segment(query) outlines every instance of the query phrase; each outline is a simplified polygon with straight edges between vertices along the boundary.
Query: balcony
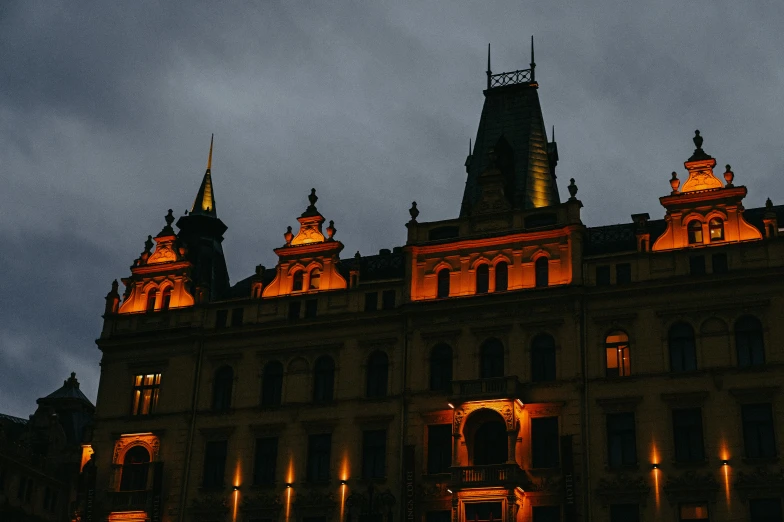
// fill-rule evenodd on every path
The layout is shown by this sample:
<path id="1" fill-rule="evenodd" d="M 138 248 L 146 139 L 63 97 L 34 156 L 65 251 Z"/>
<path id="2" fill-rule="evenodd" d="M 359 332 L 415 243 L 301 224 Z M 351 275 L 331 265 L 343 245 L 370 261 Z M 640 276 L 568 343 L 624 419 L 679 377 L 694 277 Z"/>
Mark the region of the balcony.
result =
<path id="1" fill-rule="evenodd" d="M 507 376 L 503 377 L 456 381 L 452 381 L 452 394 L 454 399 L 458 402 L 480 399 L 513 399 L 521 397 L 523 386 L 518 380 L 516 376 Z"/>
<path id="2" fill-rule="evenodd" d="M 149 505 L 152 496 L 150 490 L 141 490 L 137 491 L 114 491 L 108 492 L 112 511 L 149 511 Z"/>
<path id="3" fill-rule="evenodd" d="M 522 469 L 515 463 L 506 463 L 489 465 L 461 467 L 452 468 L 452 474 L 451 483 L 454 488 L 462 488 L 495 487 L 499 486 L 504 487 L 524 487 L 528 480 L 526 475 Z"/>

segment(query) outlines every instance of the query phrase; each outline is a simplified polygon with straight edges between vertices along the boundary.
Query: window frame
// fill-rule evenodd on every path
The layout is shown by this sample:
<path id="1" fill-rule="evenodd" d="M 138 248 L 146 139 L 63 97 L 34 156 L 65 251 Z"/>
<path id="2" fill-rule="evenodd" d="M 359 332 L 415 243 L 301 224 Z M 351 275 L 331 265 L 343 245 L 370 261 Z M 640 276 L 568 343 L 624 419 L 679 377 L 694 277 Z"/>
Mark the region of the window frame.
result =
<path id="1" fill-rule="evenodd" d="M 277 360 L 273 360 L 266 363 L 262 372 L 262 383 L 261 406 L 279 406 L 282 402 L 282 392 L 284 376 L 284 369 L 282 363 Z M 274 369 L 276 373 L 271 373 Z"/>
<path id="2" fill-rule="evenodd" d="M 697 359 L 697 353 L 695 331 L 691 324 L 684 321 L 680 321 L 671 325 L 668 331 L 668 346 L 670 365 L 670 372 L 679 373 L 694 371 L 698 370 Z"/>
<path id="3" fill-rule="evenodd" d="M 232 406 L 232 399 L 234 384 L 234 380 L 235 376 L 233 367 L 230 365 L 222 365 L 213 372 L 211 410 L 218 412 L 226 412 L 231 410 Z"/>
<path id="4" fill-rule="evenodd" d="M 385 351 L 380 350 L 376 350 L 367 358 L 366 381 L 366 396 L 370 398 L 382 398 L 388 396 L 389 364 L 389 358 Z"/>
<path id="5" fill-rule="evenodd" d="M 698 407 L 694 408 L 683 408 L 673 409 L 671 414 L 673 431 L 673 454 L 676 462 L 687 463 L 698 463 L 706 461 L 704 434 L 704 428 L 702 414 L 702 408 Z"/>
<path id="6" fill-rule="evenodd" d="M 549 281 L 549 259 L 545 256 L 540 256 L 535 260 L 534 265 L 535 284 L 535 288 L 545 288 L 550 286 Z"/>
<path id="7" fill-rule="evenodd" d="M 638 456 L 636 440 L 636 416 L 634 412 L 615 412 L 606 414 L 607 458 L 607 464 L 609 469 L 621 469 L 625 468 L 636 467 L 639 461 Z M 626 421 L 627 425 L 623 427 L 623 421 Z M 616 444 L 620 444 L 618 448 L 613 447 Z M 617 423 L 613 427 L 613 420 Z M 620 456 L 617 460 L 613 457 Z"/>
<path id="8" fill-rule="evenodd" d="M 430 366 L 429 381 L 429 389 L 432 391 L 450 392 L 453 375 L 453 351 L 450 345 L 442 342 L 437 344 L 431 349 L 429 361 Z"/>
<path id="9" fill-rule="evenodd" d="M 363 431 L 362 446 L 362 478 L 367 479 L 382 479 L 386 477 L 386 459 L 387 429 L 372 429 Z"/>
<path id="10" fill-rule="evenodd" d="M 480 347 L 480 378 L 484 379 L 501 378 L 505 376 L 505 348 L 500 339 L 492 337 L 485 340 Z"/>
<path id="11" fill-rule="evenodd" d="M 741 405 L 741 427 L 743 435 L 744 451 L 745 457 L 749 459 L 772 459 L 778 457 L 778 452 L 775 429 L 775 422 L 773 408 L 771 402 L 760 402 Z M 751 419 L 754 413 L 758 413 L 763 412 L 768 417 L 765 419 Z M 757 412 L 753 412 L 752 409 L 757 409 Z"/>
<path id="12" fill-rule="evenodd" d="M 551 382 L 557 379 L 556 345 L 554 337 L 547 333 L 539 333 L 531 340 L 531 378 L 532 382 Z"/>
<path id="13" fill-rule="evenodd" d="M 316 360 L 314 366 L 313 387 L 313 403 L 328 403 L 334 401 L 335 381 L 335 366 L 334 359 L 328 355 L 323 355 Z"/>
<path id="14" fill-rule="evenodd" d="M 508 278 L 509 264 L 505 261 L 499 261 L 494 268 L 494 272 L 495 292 L 502 292 L 508 290 Z"/>
<path id="15" fill-rule="evenodd" d="M 273 486 L 276 482 L 277 461 L 279 446 L 279 438 L 275 436 L 259 437 L 255 438 L 254 451 L 253 485 L 268 486 Z M 264 449 L 265 444 L 269 445 Z"/>
<path id="16" fill-rule="evenodd" d="M 725 233 L 724 220 L 719 217 L 713 217 L 708 220 L 709 240 L 711 243 L 720 242 L 725 240 Z M 714 231 L 718 231 L 717 237 L 714 238 Z"/>
<path id="17" fill-rule="evenodd" d="M 427 426 L 427 474 L 431 475 L 438 474 L 450 473 L 453 447 L 452 448 L 453 441 L 452 424 L 432 424 Z M 443 437 L 445 440 L 435 440 Z"/>
<path id="18" fill-rule="evenodd" d="M 224 439 L 218 439 L 214 440 L 207 440 L 205 443 L 202 483 L 202 487 L 206 489 L 221 489 L 225 487 L 225 481 L 226 475 L 225 470 L 228 457 L 228 440 Z"/>
<path id="19" fill-rule="evenodd" d="M 688 222 L 686 226 L 687 230 L 688 244 L 691 245 L 695 245 L 704 244 L 703 223 L 698 219 L 693 219 Z"/>
<path id="20" fill-rule="evenodd" d="M 162 378 L 162 373 L 146 373 L 144 374 L 136 374 L 133 378 L 132 390 L 131 411 L 131 416 L 153 415 L 156 411 L 158 406 L 160 393 L 160 385 Z M 152 383 L 147 384 L 146 377 L 152 377 Z M 149 397 L 145 397 L 144 391 L 150 391 Z"/>
<path id="21" fill-rule="evenodd" d="M 320 433 L 308 435 L 308 443 L 306 467 L 306 480 L 311 483 L 324 483 L 329 482 L 331 475 L 331 465 L 332 433 Z"/>
<path id="22" fill-rule="evenodd" d="M 490 293 L 490 274 L 489 265 L 483 262 L 478 265 L 475 270 L 475 293 L 478 295 Z"/>
<path id="23" fill-rule="evenodd" d="M 630 340 L 628 334 L 622 330 L 616 330 L 609 332 L 605 337 L 604 348 L 605 370 L 606 368 L 605 376 L 609 378 L 624 378 L 632 375 L 631 370 L 631 355 Z M 612 367 L 609 365 L 610 359 L 610 350 L 614 350 L 616 366 Z M 623 336 L 626 340 L 608 341 L 612 336 Z"/>
<path id="24" fill-rule="evenodd" d="M 439 269 L 437 273 L 437 287 L 436 298 L 449 298 L 451 291 L 451 269 L 444 267 Z"/>
<path id="25" fill-rule="evenodd" d="M 765 350 L 764 327 L 761 320 L 757 317 L 753 315 L 745 315 L 738 318 L 735 322 L 733 332 L 735 339 L 736 354 L 738 367 L 745 368 L 760 366 L 765 364 Z"/>
<path id="26" fill-rule="evenodd" d="M 531 465 L 533 469 L 555 468 L 559 467 L 561 463 L 560 452 L 560 429 L 558 416 L 549 416 L 545 417 L 534 417 L 530 419 L 531 457 Z"/>

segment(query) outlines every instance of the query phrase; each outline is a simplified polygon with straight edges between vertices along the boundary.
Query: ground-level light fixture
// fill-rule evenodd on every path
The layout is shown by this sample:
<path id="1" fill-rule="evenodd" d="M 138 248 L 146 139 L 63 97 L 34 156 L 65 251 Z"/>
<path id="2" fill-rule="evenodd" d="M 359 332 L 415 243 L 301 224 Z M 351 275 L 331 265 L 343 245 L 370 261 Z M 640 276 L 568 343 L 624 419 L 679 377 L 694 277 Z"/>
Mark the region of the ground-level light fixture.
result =
<path id="1" fill-rule="evenodd" d="M 236 491 L 240 490 L 240 486 L 239 485 L 235 485 L 231 488 L 235 491 Z"/>
<path id="2" fill-rule="evenodd" d="M 729 464 L 729 460 L 727 459 L 722 459 L 721 462 L 722 466 L 728 466 Z"/>
<path id="3" fill-rule="evenodd" d="M 343 479 L 344 480 L 340 480 L 340 484 L 342 485 L 346 485 L 347 484 L 347 480 Z"/>
<path id="4" fill-rule="evenodd" d="M 292 487 L 293 484 L 291 483 L 285 483 L 285 486 L 287 489 Z"/>
<path id="5" fill-rule="evenodd" d="M 652 469 L 656 470 L 660 468 L 660 467 L 658 463 L 654 463 L 653 465 L 652 463 Z"/>

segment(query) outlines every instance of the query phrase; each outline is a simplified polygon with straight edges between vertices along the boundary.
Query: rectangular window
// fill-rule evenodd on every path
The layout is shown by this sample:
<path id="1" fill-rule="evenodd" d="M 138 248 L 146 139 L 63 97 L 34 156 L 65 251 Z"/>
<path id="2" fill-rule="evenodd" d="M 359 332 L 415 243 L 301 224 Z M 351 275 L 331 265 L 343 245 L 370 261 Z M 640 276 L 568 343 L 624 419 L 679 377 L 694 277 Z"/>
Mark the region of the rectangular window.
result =
<path id="1" fill-rule="evenodd" d="M 318 434 L 316 435 L 310 435 L 308 439 L 307 480 L 310 482 L 326 482 L 330 479 L 331 434 Z"/>
<path id="2" fill-rule="evenodd" d="M 376 311 L 378 306 L 378 292 L 369 292 L 364 294 L 365 301 L 364 306 L 364 311 Z"/>
<path id="3" fill-rule="evenodd" d="M 784 518 L 782 514 L 782 503 L 780 498 L 771 498 L 767 499 L 749 499 L 750 522 L 782 522 Z"/>
<path id="4" fill-rule="evenodd" d="M 382 308 L 386 310 L 395 309 L 395 290 L 385 290 L 382 294 Z"/>
<path id="5" fill-rule="evenodd" d="M 637 463 L 636 446 L 635 417 L 633 412 L 607 414 L 607 421 L 608 463 L 610 468 L 616 468 L 633 465 Z"/>
<path id="6" fill-rule="evenodd" d="M 674 410 L 672 414 L 673 420 L 673 432 L 675 452 L 675 459 L 679 462 L 700 462 L 705 460 L 703 438 L 702 413 L 700 408 Z"/>
<path id="7" fill-rule="evenodd" d="M 300 318 L 300 312 L 301 304 L 298 300 L 294 302 L 290 302 L 288 308 L 288 320 L 296 320 Z"/>
<path id="8" fill-rule="evenodd" d="M 254 484 L 259 485 L 273 485 L 275 482 L 277 458 L 278 446 L 278 437 L 256 438 L 255 456 L 253 478 Z"/>
<path id="9" fill-rule="evenodd" d="M 607 286 L 611 284 L 610 271 L 610 266 L 596 266 L 596 282 L 597 286 Z"/>
<path id="10" fill-rule="evenodd" d="M 631 274 L 631 263 L 620 263 L 616 265 L 616 284 L 626 284 L 631 283 L 632 279 Z"/>
<path id="11" fill-rule="evenodd" d="M 205 447 L 205 451 L 203 475 L 203 487 L 208 488 L 222 488 L 224 484 L 225 469 L 227 454 L 227 440 L 221 440 L 219 441 L 208 441 Z"/>
<path id="12" fill-rule="evenodd" d="M 315 318 L 317 315 L 318 300 L 316 299 L 305 300 L 305 318 Z"/>
<path id="13" fill-rule="evenodd" d="M 498 521 L 502 520 L 502 502 L 479 502 L 477 503 L 468 503 L 464 504 L 465 508 L 465 521 L 476 521 L 485 522 L 493 520 Z"/>
<path id="14" fill-rule="evenodd" d="M 228 310 L 218 310 L 216 313 L 216 318 L 215 329 L 221 329 L 226 328 L 228 319 Z"/>
<path id="15" fill-rule="evenodd" d="M 561 518 L 561 511 L 560 506 L 532 506 L 532 522 L 560 522 Z"/>
<path id="16" fill-rule="evenodd" d="M 705 256 L 699 255 L 701 256 L 692 256 L 689 258 L 690 274 L 694 276 L 698 276 L 705 275 L 706 271 Z"/>
<path id="17" fill-rule="evenodd" d="M 234 327 L 242 326 L 243 322 L 244 310 L 243 308 L 236 308 L 232 310 L 231 321 L 231 326 Z"/>
<path id="18" fill-rule="evenodd" d="M 771 458 L 776 456 L 776 451 L 774 429 L 772 414 L 771 404 L 766 403 L 762 404 L 742 405 L 742 417 L 744 438 L 746 457 L 751 458 Z"/>
<path id="19" fill-rule="evenodd" d="M 553 468 L 559 466 L 560 462 L 559 453 L 559 440 L 558 417 L 541 417 L 531 419 L 531 438 L 532 466 L 535 468 Z"/>
<path id="20" fill-rule="evenodd" d="M 372 430 L 363 432 L 363 446 L 362 475 L 364 479 L 377 478 L 385 478 L 386 430 Z"/>
<path id="21" fill-rule="evenodd" d="M 682 521 L 701 520 L 705 521 L 709 520 L 707 503 L 691 503 L 689 504 L 682 504 L 679 508 L 679 520 Z"/>
<path id="22" fill-rule="evenodd" d="M 132 408 L 132 415 L 148 415 L 153 413 L 157 408 L 161 378 L 161 373 L 156 374 L 148 374 L 136 375 L 134 378 Z"/>
<path id="23" fill-rule="evenodd" d="M 728 263 L 727 256 L 724 252 L 719 254 L 712 254 L 712 272 L 715 274 L 728 273 Z"/>
<path id="24" fill-rule="evenodd" d="M 610 506 L 610 522 L 640 522 L 639 506 L 638 504 L 614 504 Z"/>
<path id="25" fill-rule="evenodd" d="M 427 461 L 427 474 L 449 473 L 450 470 L 452 454 L 452 424 L 444 424 L 442 425 L 432 425 L 428 426 L 428 443 L 427 450 L 428 454 Z"/>

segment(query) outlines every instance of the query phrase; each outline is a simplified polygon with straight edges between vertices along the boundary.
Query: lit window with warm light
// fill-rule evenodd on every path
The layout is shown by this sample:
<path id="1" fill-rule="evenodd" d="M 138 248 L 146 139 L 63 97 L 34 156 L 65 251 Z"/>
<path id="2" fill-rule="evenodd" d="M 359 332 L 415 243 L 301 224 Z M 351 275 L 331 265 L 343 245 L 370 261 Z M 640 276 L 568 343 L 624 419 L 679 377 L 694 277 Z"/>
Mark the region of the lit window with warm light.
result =
<path id="1" fill-rule="evenodd" d="M 309 282 L 309 290 L 318 290 L 320 287 L 321 272 L 318 268 L 314 268 L 310 273 Z"/>
<path id="2" fill-rule="evenodd" d="M 713 218 L 709 220 L 709 233 L 710 241 L 713 242 L 724 241 L 724 221 L 720 218 Z"/>
<path id="3" fill-rule="evenodd" d="M 689 222 L 687 228 L 688 236 L 688 240 L 689 244 L 703 244 L 703 236 L 702 223 L 696 219 Z"/>
<path id="4" fill-rule="evenodd" d="M 159 395 L 159 390 L 161 379 L 161 374 L 147 374 L 137 375 L 134 377 L 132 409 L 132 415 L 148 415 L 153 413 L 157 407 Z"/>
<path id="5" fill-rule="evenodd" d="M 608 335 L 605 340 L 606 362 L 606 377 L 624 377 L 630 375 L 630 350 L 628 337 L 623 331 L 615 331 Z"/>

